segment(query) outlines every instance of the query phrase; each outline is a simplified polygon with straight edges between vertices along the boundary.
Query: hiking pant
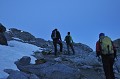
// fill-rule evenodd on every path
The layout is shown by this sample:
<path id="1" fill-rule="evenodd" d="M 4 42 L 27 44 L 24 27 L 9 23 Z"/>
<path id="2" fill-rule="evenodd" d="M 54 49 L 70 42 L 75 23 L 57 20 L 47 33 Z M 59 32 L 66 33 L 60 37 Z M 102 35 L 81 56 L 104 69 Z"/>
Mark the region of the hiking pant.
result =
<path id="1" fill-rule="evenodd" d="M 72 43 L 68 44 L 67 45 L 67 50 L 69 55 L 70 53 L 69 47 L 71 47 L 71 48 L 73 52 L 74 55 L 75 53 Z"/>
<path id="2" fill-rule="evenodd" d="M 54 49 L 55 57 L 57 54 L 57 44 L 61 45 L 60 46 L 60 52 L 62 52 L 62 48 L 63 48 L 62 42 L 53 41 Z"/>
<path id="3" fill-rule="evenodd" d="M 102 59 L 103 67 L 106 78 L 107 79 L 115 79 L 114 73 L 113 70 L 114 59 L 114 55 L 112 54 L 110 55 L 102 55 Z"/>

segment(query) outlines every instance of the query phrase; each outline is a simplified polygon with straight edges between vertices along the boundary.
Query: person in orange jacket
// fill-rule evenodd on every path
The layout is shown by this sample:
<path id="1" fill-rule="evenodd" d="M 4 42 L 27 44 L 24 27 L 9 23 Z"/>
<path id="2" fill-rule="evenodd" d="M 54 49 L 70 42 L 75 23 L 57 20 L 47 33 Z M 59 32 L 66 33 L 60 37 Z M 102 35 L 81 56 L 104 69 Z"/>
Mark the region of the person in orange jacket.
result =
<path id="1" fill-rule="evenodd" d="M 107 36 L 106 37 L 104 33 L 100 33 L 99 35 L 99 39 L 96 43 L 96 55 L 97 57 L 101 56 L 103 65 L 103 68 L 105 73 L 106 79 L 115 79 L 114 72 L 113 73 L 113 68 L 114 60 L 116 56 L 116 49 L 112 41 L 111 41 L 113 53 L 112 52 L 111 50 L 108 54 L 107 52 L 104 53 L 102 45 L 104 43 L 100 40 L 102 39 L 103 41 Z M 108 41 L 107 40 L 107 42 L 108 42 Z"/>

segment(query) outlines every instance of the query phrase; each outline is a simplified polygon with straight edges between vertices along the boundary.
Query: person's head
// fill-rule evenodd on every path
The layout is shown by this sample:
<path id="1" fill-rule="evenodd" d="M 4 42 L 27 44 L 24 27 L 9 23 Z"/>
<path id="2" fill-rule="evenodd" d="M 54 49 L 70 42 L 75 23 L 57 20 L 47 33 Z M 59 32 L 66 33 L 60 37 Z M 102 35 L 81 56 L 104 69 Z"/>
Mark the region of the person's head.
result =
<path id="1" fill-rule="evenodd" d="M 53 29 L 56 31 L 57 31 L 57 28 Z"/>
<path id="2" fill-rule="evenodd" d="M 101 38 L 105 36 L 105 34 L 104 33 L 100 33 L 99 36 L 99 38 Z"/>
<path id="3" fill-rule="evenodd" d="M 70 32 L 66 33 L 69 35 L 70 35 Z"/>

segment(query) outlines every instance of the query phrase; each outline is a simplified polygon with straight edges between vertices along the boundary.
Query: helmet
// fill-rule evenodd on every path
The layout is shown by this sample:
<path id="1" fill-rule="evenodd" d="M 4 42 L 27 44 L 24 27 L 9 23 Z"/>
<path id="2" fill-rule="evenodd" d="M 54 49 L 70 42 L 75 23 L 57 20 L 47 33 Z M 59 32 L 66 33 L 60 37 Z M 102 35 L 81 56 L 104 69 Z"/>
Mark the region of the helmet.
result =
<path id="1" fill-rule="evenodd" d="M 106 35 L 104 33 L 100 33 L 99 35 L 99 39 L 102 35 L 102 37 Z"/>
<path id="2" fill-rule="evenodd" d="M 100 33 L 99 36 L 105 36 L 105 34 L 104 33 Z"/>

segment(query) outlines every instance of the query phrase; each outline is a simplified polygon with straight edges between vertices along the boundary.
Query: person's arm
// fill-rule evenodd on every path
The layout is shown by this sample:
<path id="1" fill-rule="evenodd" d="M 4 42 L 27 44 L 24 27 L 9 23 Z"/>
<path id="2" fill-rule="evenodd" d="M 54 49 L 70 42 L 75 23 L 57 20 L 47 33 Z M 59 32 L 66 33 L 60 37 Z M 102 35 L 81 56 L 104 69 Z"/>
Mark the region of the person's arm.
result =
<path id="1" fill-rule="evenodd" d="M 73 43 L 73 40 L 71 36 L 70 37 L 71 43 Z"/>
<path id="2" fill-rule="evenodd" d="M 53 30 L 51 34 L 51 39 L 53 39 Z"/>
<path id="3" fill-rule="evenodd" d="M 58 32 L 60 41 L 62 41 L 60 32 Z"/>
<path id="4" fill-rule="evenodd" d="M 66 41 L 66 37 L 65 36 L 64 41 Z"/>
<path id="5" fill-rule="evenodd" d="M 99 41 L 97 41 L 96 44 L 96 55 L 98 58 L 101 54 L 101 50 L 99 49 L 101 49 Z"/>

